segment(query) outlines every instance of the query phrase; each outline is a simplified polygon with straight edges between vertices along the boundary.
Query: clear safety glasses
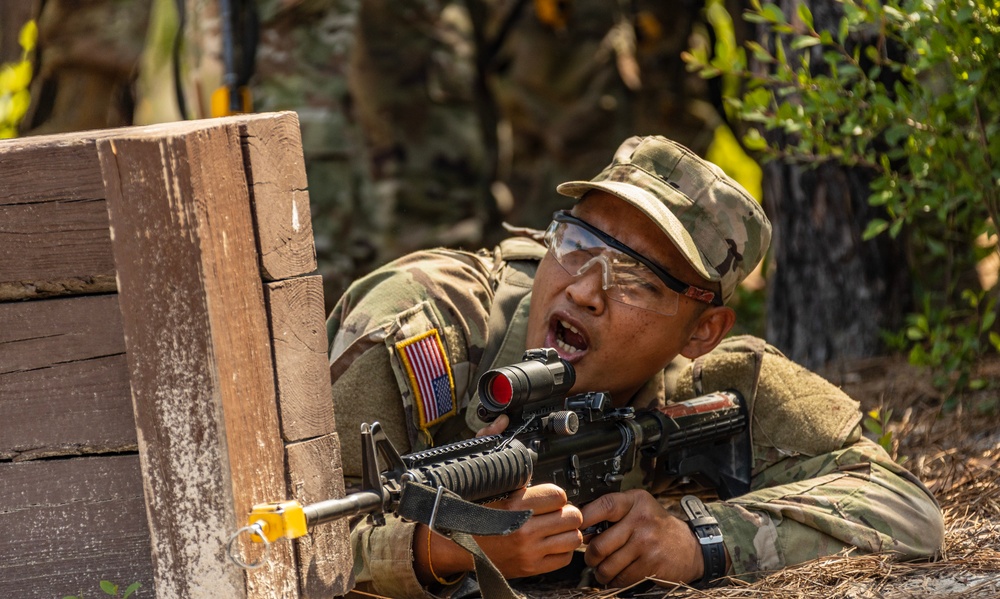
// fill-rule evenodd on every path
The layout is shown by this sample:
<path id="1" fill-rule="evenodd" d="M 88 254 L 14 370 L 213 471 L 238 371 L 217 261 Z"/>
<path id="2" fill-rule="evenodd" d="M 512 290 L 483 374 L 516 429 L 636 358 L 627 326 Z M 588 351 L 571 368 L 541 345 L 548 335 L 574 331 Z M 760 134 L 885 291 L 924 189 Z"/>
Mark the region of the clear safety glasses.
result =
<path id="1" fill-rule="evenodd" d="M 563 269 L 572 276 L 581 276 L 596 264 L 601 266 L 602 286 L 609 299 L 631 306 L 667 315 L 676 315 L 680 295 L 685 295 L 699 301 L 715 305 L 721 305 L 721 297 L 711 291 L 686 284 L 672 276 L 656 264 L 609 235 L 565 211 L 554 213 L 553 220 L 545 234 L 545 242 L 550 252 Z"/>

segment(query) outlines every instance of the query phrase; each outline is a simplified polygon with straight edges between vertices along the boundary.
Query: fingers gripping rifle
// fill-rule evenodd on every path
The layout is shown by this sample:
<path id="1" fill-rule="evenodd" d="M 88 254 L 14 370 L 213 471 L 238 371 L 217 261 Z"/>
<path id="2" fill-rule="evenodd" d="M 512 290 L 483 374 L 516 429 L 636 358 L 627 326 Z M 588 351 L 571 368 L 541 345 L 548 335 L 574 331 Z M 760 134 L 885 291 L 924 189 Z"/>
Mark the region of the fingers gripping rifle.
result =
<path id="1" fill-rule="evenodd" d="M 559 357 L 554 349 L 528 350 L 520 363 L 488 371 L 479 381 L 479 418 L 488 422 L 505 413 L 511 419 L 506 433 L 461 441 L 401 456 L 377 422 L 362 425 L 362 490 L 345 497 L 303 506 L 294 501 L 256 504 L 249 517 L 255 541 L 264 542 L 303 536 L 319 524 L 366 513 L 375 525 L 383 524 L 387 512 L 436 527 L 476 534 L 505 534 L 517 529 L 531 513 L 489 509 L 472 503 L 488 501 L 530 484 L 555 483 L 565 490 L 569 501 L 579 506 L 608 493 L 620 491 L 626 475 L 639 466 L 641 456 L 657 458 L 657 465 L 667 476 L 696 478 L 715 488 L 723 499 L 748 492 L 750 477 L 750 451 L 747 410 L 741 395 L 736 390 L 713 393 L 661 408 L 637 412 L 630 408 L 614 408 L 609 394 L 601 392 L 566 395 L 576 380 L 572 365 Z"/>

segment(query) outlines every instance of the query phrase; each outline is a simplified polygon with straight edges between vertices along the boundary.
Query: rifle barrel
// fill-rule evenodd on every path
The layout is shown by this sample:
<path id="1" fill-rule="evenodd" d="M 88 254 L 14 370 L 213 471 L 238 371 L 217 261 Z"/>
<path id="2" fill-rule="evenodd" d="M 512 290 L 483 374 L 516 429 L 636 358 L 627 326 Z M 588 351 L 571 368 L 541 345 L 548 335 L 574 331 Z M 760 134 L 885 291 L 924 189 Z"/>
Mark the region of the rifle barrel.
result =
<path id="1" fill-rule="evenodd" d="M 360 514 L 366 514 L 378 511 L 382 508 L 383 498 L 377 493 L 366 491 L 361 491 L 347 496 L 343 498 L 326 500 L 304 506 L 303 511 L 309 528 L 315 525 L 353 516 Z"/>

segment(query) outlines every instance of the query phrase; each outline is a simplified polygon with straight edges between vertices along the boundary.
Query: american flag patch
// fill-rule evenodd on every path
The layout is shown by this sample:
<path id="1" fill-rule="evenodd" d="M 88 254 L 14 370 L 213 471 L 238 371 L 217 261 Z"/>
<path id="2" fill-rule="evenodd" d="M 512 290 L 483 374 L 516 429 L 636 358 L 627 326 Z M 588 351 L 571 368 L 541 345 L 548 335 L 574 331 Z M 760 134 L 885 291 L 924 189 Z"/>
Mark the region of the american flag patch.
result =
<path id="1" fill-rule="evenodd" d="M 455 412 L 454 384 L 450 367 L 437 328 L 396 344 L 396 348 L 407 371 L 419 415 L 419 428 L 427 428 Z"/>

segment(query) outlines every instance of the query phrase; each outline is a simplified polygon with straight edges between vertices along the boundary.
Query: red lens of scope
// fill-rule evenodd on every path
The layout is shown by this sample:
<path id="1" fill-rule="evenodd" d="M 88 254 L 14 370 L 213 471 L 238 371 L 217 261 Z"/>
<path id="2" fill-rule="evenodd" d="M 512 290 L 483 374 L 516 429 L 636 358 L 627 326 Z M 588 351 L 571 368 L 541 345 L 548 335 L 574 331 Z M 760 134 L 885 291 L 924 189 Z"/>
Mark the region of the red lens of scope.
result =
<path id="1" fill-rule="evenodd" d="M 508 405 L 512 399 L 513 393 L 512 385 L 506 376 L 498 374 L 490 382 L 489 389 L 491 398 L 499 405 Z"/>

